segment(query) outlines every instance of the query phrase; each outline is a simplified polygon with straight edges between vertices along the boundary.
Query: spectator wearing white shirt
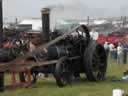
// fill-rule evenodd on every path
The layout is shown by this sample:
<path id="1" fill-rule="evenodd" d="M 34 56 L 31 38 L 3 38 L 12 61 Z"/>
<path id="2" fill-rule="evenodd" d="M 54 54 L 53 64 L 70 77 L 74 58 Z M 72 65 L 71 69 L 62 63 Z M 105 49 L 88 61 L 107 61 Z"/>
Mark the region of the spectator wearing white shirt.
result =
<path id="1" fill-rule="evenodd" d="M 123 48 L 121 44 L 122 43 L 118 43 L 117 50 L 117 64 L 119 65 L 123 64 Z"/>
<path id="2" fill-rule="evenodd" d="M 109 46 L 110 55 L 113 59 L 114 55 L 114 51 L 115 47 L 114 44 L 110 43 Z"/>
<path id="3" fill-rule="evenodd" d="M 93 29 L 90 33 L 90 37 L 94 40 L 98 40 L 99 36 L 99 33 Z"/>

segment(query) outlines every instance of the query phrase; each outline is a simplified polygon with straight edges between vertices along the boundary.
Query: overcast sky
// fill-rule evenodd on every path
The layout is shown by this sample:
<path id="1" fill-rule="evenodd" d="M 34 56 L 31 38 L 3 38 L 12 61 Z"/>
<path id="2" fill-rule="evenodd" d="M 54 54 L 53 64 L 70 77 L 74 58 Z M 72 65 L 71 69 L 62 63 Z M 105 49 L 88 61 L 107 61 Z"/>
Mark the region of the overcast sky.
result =
<path id="1" fill-rule="evenodd" d="M 19 18 L 30 18 L 35 17 L 40 18 L 40 12 L 41 8 L 45 7 L 46 6 L 53 6 L 58 7 L 58 9 L 57 9 L 52 12 L 54 15 L 54 17 L 59 18 L 67 17 L 72 18 L 86 18 L 86 16 L 90 16 L 94 17 L 94 16 L 98 17 L 107 16 L 123 16 L 128 15 L 128 0 L 3 0 L 4 14 L 4 20 L 8 21 L 9 20 L 15 20 L 14 18 L 18 17 Z"/>

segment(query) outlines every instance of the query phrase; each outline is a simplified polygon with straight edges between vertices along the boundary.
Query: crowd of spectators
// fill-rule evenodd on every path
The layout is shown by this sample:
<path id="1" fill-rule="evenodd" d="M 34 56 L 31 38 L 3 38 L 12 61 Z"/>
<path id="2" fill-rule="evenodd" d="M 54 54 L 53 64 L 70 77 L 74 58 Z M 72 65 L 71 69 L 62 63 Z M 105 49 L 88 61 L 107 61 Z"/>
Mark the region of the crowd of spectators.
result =
<path id="1" fill-rule="evenodd" d="M 104 47 L 106 51 L 107 57 L 110 53 L 110 57 L 115 60 L 116 60 L 118 66 L 119 65 L 126 64 L 127 62 L 127 55 L 128 47 L 124 45 L 123 45 L 119 42 L 115 44 L 110 43 L 106 42 L 104 43 Z"/>

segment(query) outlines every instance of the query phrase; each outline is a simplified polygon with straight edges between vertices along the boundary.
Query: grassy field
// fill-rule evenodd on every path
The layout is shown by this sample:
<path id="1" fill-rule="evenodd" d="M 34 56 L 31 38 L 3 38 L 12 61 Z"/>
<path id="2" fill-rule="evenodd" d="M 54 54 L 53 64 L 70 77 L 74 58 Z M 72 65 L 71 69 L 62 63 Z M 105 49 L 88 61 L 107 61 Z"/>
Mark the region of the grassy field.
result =
<path id="1" fill-rule="evenodd" d="M 127 69 L 128 69 L 128 65 L 118 66 L 114 63 L 114 61 L 109 59 L 108 65 L 107 76 L 107 80 L 105 81 L 100 82 L 96 83 L 93 83 L 86 80 L 82 80 L 78 82 L 75 82 L 71 85 L 69 85 L 63 88 L 58 88 L 56 84 L 54 79 L 52 78 L 40 80 L 39 81 L 33 88 L 19 88 L 15 90 L 10 90 L 12 91 L 7 90 L 3 93 L 0 93 L 0 96 L 112 96 L 112 90 L 115 88 L 119 88 L 124 89 L 127 93 L 128 89 L 128 82 L 116 82 L 110 81 L 114 78 L 116 78 L 121 77 L 123 72 Z"/>

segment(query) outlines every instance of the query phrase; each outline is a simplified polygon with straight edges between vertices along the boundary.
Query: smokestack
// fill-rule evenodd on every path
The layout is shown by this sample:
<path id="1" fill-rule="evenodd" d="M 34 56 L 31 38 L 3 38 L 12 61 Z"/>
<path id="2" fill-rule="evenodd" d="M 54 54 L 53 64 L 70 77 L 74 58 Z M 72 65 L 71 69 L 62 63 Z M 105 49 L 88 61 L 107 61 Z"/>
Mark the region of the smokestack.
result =
<path id="1" fill-rule="evenodd" d="M 50 9 L 48 8 L 43 8 L 41 12 L 42 14 L 42 37 L 43 43 L 47 43 L 49 40 L 50 24 Z"/>

